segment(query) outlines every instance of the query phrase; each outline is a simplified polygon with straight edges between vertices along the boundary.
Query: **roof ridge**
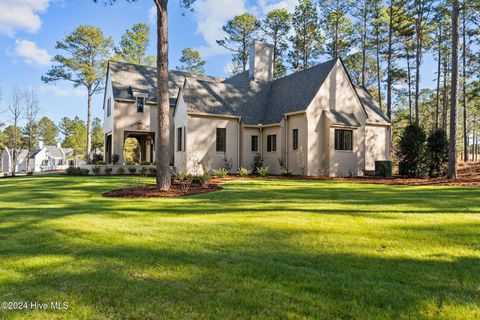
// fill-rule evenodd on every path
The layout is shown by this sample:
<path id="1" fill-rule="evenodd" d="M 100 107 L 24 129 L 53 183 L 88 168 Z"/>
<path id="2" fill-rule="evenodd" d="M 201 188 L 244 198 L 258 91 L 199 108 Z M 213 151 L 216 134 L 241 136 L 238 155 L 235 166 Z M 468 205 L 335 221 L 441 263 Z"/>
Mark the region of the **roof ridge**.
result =
<path id="1" fill-rule="evenodd" d="M 275 82 L 284 79 L 288 78 L 295 75 L 301 74 L 307 71 L 311 71 L 313 69 L 321 66 L 325 66 L 327 64 L 332 62 L 336 62 L 339 58 L 334 58 L 323 62 L 309 67 L 299 71 L 295 72 L 274 80 L 271 82 Z"/>

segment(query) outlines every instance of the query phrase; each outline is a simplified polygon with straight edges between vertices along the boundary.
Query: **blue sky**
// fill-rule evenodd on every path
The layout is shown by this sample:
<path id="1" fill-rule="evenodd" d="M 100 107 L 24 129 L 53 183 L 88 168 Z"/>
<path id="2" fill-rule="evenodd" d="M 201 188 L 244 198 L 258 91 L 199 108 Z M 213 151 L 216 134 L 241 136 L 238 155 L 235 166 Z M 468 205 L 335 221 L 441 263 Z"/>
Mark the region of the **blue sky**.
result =
<path id="1" fill-rule="evenodd" d="M 74 89 L 69 82 L 59 82 L 54 85 L 44 85 L 39 78 L 50 68 L 50 58 L 56 54 L 55 43 L 80 24 L 89 24 L 99 27 L 117 43 L 124 31 L 139 22 L 151 23 L 152 29 L 151 43 L 149 53 L 154 54 L 156 42 L 154 19 L 153 1 L 141 0 L 130 4 L 123 0 L 119 0 L 115 6 L 107 6 L 88 0 L 0 0 L 0 88 L 3 98 L 0 104 L 0 110 L 5 109 L 13 87 L 24 88 L 35 88 L 39 94 L 42 114 L 57 122 L 64 116 L 86 118 L 86 102 L 85 89 L 81 88 Z M 224 76 L 231 55 L 215 44 L 215 40 L 222 37 L 221 27 L 229 18 L 247 11 L 254 13 L 261 17 L 271 9 L 282 7 L 292 11 L 298 0 L 197 0 L 193 12 L 186 12 L 178 7 L 178 1 L 171 0 L 169 6 L 170 69 L 176 67 L 182 48 L 190 47 L 198 49 L 207 61 L 206 74 Z M 431 57 L 427 56 L 422 70 L 423 86 L 431 86 L 435 68 Z M 101 95 L 94 97 L 93 110 L 94 116 L 102 117 Z M 6 113 L 0 113 L 0 121 L 9 122 Z"/>

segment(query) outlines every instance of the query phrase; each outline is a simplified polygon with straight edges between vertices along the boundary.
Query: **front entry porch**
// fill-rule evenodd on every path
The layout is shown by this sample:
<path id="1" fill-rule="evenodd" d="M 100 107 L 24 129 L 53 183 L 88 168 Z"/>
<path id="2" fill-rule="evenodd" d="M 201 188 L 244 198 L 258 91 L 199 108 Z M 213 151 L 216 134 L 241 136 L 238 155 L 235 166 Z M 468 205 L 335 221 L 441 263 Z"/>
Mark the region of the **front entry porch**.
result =
<path id="1" fill-rule="evenodd" d="M 154 156 L 155 152 L 155 132 L 150 132 L 127 131 L 124 133 L 123 146 L 124 154 L 123 154 L 125 161 L 132 161 L 137 163 L 148 162 L 153 163 L 155 160 Z"/>

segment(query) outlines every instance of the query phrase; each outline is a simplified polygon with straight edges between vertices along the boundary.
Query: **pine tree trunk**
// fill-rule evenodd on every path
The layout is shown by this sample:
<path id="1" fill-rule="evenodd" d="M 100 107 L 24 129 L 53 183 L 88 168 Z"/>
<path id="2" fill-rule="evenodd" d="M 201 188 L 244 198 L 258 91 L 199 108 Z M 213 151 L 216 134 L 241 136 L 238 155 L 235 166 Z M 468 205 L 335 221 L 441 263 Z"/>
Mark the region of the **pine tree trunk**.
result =
<path id="1" fill-rule="evenodd" d="M 462 90 L 463 118 L 463 127 L 464 149 L 464 161 L 468 163 L 469 157 L 469 147 L 467 121 L 467 116 L 468 112 L 467 107 L 466 88 L 467 84 L 466 65 L 466 54 L 467 56 L 466 47 L 467 49 L 466 42 L 466 10 L 465 5 L 462 11 L 462 24 L 463 28 L 462 32 L 463 52 L 463 63 Z"/>
<path id="2" fill-rule="evenodd" d="M 362 41 L 362 65 L 361 82 L 363 87 L 365 87 L 365 82 L 366 62 L 366 51 L 367 23 L 367 12 L 368 14 L 367 2 L 364 0 L 363 16 L 363 20 Z"/>
<path id="3" fill-rule="evenodd" d="M 87 92 L 88 96 L 87 117 L 87 136 L 86 157 L 86 162 L 89 163 L 91 162 L 91 148 L 92 142 L 91 121 L 91 107 L 92 93 L 92 89 L 90 85 L 87 89 L 88 93 Z"/>
<path id="4" fill-rule="evenodd" d="M 436 100 L 435 119 L 435 129 L 438 129 L 439 123 L 440 102 L 440 88 L 441 68 L 441 52 L 442 30 L 440 25 L 438 28 L 439 32 L 438 37 L 438 43 L 437 70 L 437 79 L 436 96 Z"/>
<path id="5" fill-rule="evenodd" d="M 393 12 L 394 0 L 391 0 L 389 8 L 389 22 L 388 41 L 387 64 L 387 101 L 386 114 L 388 119 L 391 120 L 391 113 L 392 93 L 392 77 L 391 72 L 392 74 L 391 65 L 392 56 L 393 26 Z"/>
<path id="6" fill-rule="evenodd" d="M 415 111 L 415 122 L 418 126 L 419 122 L 419 104 L 420 84 L 421 77 L 420 72 L 420 67 L 422 59 L 422 47 L 423 41 L 422 36 L 423 38 L 421 27 L 421 21 L 416 21 L 416 55 L 415 60 L 416 64 L 415 89 L 414 103 Z"/>
<path id="7" fill-rule="evenodd" d="M 169 107 L 168 74 L 168 25 L 167 0 L 156 0 L 157 14 L 157 91 L 157 106 L 158 114 L 157 116 L 158 130 L 156 145 L 157 174 L 156 181 L 157 190 L 162 191 L 170 190 L 171 181 L 169 147 Z"/>
<path id="8" fill-rule="evenodd" d="M 376 55 L 377 75 L 377 81 L 379 104 L 380 109 L 382 109 L 382 101 L 381 88 L 380 69 L 380 50 L 379 31 L 379 27 L 377 24 L 376 29 Z"/>
<path id="9" fill-rule="evenodd" d="M 452 8 L 452 64 L 451 87 L 450 121 L 449 151 L 448 170 L 447 175 L 449 179 L 457 179 L 457 166 L 456 147 L 458 115 L 457 113 L 458 103 L 458 53 L 459 31 L 459 0 L 454 0 Z"/>
<path id="10" fill-rule="evenodd" d="M 411 72 L 410 57 L 410 53 L 407 46 L 405 48 L 406 52 L 407 62 L 407 75 L 408 95 L 409 115 L 409 123 L 412 124 L 412 118 L 413 120 L 412 113 L 412 99 L 411 80 Z"/>
<path id="11" fill-rule="evenodd" d="M 447 117 L 448 109 L 448 101 L 449 97 L 448 88 L 448 63 L 449 63 L 448 59 L 448 55 L 446 54 L 444 58 L 444 78 L 443 101 L 442 122 L 442 128 L 446 131 L 447 131 L 448 115 Z"/>

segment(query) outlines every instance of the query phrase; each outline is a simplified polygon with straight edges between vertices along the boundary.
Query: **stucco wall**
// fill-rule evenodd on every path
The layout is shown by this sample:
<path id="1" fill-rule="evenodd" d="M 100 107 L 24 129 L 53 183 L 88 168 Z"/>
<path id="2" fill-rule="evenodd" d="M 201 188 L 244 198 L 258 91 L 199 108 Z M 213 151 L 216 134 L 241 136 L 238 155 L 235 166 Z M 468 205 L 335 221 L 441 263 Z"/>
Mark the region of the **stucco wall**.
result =
<path id="1" fill-rule="evenodd" d="M 114 127 L 114 132 L 112 144 L 113 148 L 112 154 L 118 154 L 120 157 L 119 163 L 124 163 L 123 150 L 123 144 L 125 131 L 138 132 L 155 132 L 155 141 L 157 141 L 157 104 L 144 104 L 144 113 L 138 113 L 137 110 L 136 103 L 128 101 L 116 101 L 114 112 L 115 116 Z M 174 108 L 170 106 L 170 155 L 171 163 L 173 163 L 174 155 L 174 151 L 173 146 L 174 142 L 173 129 L 174 131 L 173 116 Z M 140 120 L 142 124 L 138 124 Z"/>
<path id="2" fill-rule="evenodd" d="M 373 171 L 375 168 L 375 160 L 390 160 L 389 151 L 388 153 L 389 143 L 389 127 L 384 126 L 380 126 L 366 125 L 365 152 L 365 159 L 366 163 L 365 168 L 366 171 Z"/>
<path id="3" fill-rule="evenodd" d="M 211 169 L 218 169 L 223 167 L 225 157 L 232 160 L 232 173 L 237 171 L 239 164 L 238 160 L 239 134 L 238 135 L 240 123 L 238 119 L 232 118 L 225 118 L 189 115 L 188 119 L 187 138 L 187 164 L 188 171 L 193 171 L 193 159 L 198 159 L 200 163 L 211 162 Z M 226 128 L 226 152 L 216 152 L 216 128 Z"/>
<path id="4" fill-rule="evenodd" d="M 188 117 L 186 107 L 182 96 L 180 95 L 174 115 L 173 120 L 173 134 L 172 132 L 174 143 L 173 142 L 174 158 L 174 165 L 177 171 L 181 171 L 186 169 L 187 161 L 188 157 L 187 152 L 189 151 L 188 144 L 188 136 L 187 132 L 191 129 L 188 126 Z M 184 140 L 186 140 L 187 146 L 184 146 L 184 151 L 178 151 L 177 144 L 178 144 L 177 137 L 177 128 L 183 128 L 187 131 L 182 134 L 187 134 Z"/>
<path id="5" fill-rule="evenodd" d="M 331 175 L 346 174 L 351 171 L 357 174 L 365 169 L 365 126 L 366 116 L 362 106 L 356 95 L 356 94 L 340 61 L 337 61 L 337 63 L 329 75 L 310 105 L 307 109 L 308 123 L 308 135 L 307 139 L 308 149 L 308 162 L 307 169 L 308 175 L 321 175 L 326 174 Z M 354 139 L 353 154 L 345 152 L 336 152 L 334 149 L 334 132 L 330 125 L 329 121 L 322 116 L 324 110 L 333 110 L 346 113 L 353 113 L 361 125 L 354 133 Z"/>
<path id="6" fill-rule="evenodd" d="M 280 126 L 264 127 L 262 133 L 262 151 L 264 159 L 264 166 L 269 167 L 269 172 L 272 174 L 280 174 L 280 168 L 279 164 L 278 159 L 282 157 L 282 152 L 284 152 L 284 148 L 285 144 L 283 141 L 284 137 L 284 121 L 282 121 L 282 125 Z M 275 134 L 277 135 L 276 140 L 276 144 L 277 146 L 276 151 L 268 152 L 267 149 L 267 136 Z"/>
<path id="7" fill-rule="evenodd" d="M 304 174 L 306 169 L 306 156 L 308 131 L 307 124 L 307 120 L 305 114 L 294 115 L 288 116 L 287 128 L 288 150 L 288 167 L 291 172 L 296 175 Z M 293 129 L 298 129 L 298 150 L 293 150 Z"/>
<path id="8" fill-rule="evenodd" d="M 250 170 L 252 169 L 251 165 L 253 161 L 255 154 L 261 152 L 261 134 L 259 129 L 255 128 L 242 127 L 242 140 L 241 144 L 242 146 L 241 159 L 241 166 Z M 258 136 L 258 152 L 251 151 L 251 140 L 253 135 Z"/>

